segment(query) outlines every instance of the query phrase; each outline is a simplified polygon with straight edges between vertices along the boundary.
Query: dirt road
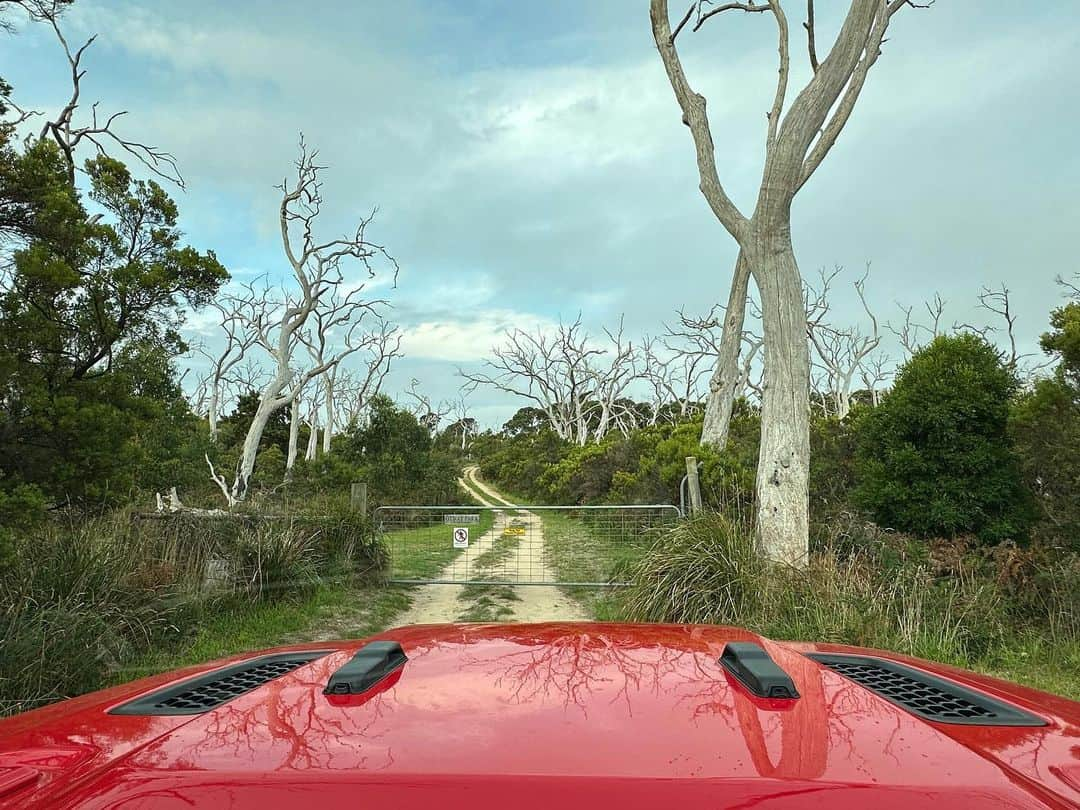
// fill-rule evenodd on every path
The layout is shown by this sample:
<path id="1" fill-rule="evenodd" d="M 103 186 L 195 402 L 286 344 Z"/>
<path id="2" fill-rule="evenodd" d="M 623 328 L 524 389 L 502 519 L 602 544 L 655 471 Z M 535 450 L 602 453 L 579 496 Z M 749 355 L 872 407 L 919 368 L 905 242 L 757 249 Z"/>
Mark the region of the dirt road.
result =
<path id="1" fill-rule="evenodd" d="M 588 620 L 588 616 L 581 605 L 555 586 L 523 584 L 519 586 L 427 585 L 415 589 L 411 606 L 394 620 L 393 625 L 416 624 L 455 621 L 507 621 L 511 622 Z M 493 527 L 473 543 L 481 556 L 492 549 L 511 525 L 520 539 L 504 553 L 488 555 L 496 559 L 484 570 L 485 578 L 525 583 L 554 581 L 556 577 L 546 560 L 542 520 L 533 513 L 518 509 L 514 513 L 498 512 Z M 493 488 L 479 480 L 477 467 L 469 467 L 458 483 L 484 506 L 514 505 Z M 464 569 L 465 559 L 457 558 L 445 567 L 437 579 L 468 580 L 470 572 Z"/>

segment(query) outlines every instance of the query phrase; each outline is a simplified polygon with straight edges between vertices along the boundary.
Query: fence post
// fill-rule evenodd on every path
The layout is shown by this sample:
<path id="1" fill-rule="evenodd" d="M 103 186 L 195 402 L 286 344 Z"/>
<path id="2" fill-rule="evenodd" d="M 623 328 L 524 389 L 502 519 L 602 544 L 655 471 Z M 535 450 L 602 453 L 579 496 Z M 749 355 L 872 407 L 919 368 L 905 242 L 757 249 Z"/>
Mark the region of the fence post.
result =
<path id="1" fill-rule="evenodd" d="M 350 502 L 353 509 L 366 516 L 367 510 L 367 484 L 362 482 L 353 482 L 351 486 Z"/>
<path id="2" fill-rule="evenodd" d="M 690 502 L 690 511 L 691 515 L 696 514 L 701 511 L 702 503 L 699 478 L 698 475 L 698 465 L 696 457 L 686 457 L 687 480 Z"/>

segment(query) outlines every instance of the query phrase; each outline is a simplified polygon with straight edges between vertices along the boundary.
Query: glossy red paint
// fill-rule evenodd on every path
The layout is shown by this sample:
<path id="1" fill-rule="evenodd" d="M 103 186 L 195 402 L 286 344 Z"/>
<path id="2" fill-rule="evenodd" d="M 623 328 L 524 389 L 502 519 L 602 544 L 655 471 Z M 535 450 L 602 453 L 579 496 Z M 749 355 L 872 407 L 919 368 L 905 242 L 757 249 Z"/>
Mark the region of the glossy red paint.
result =
<path id="1" fill-rule="evenodd" d="M 205 808 L 274 810 L 311 804 L 318 808 L 543 808 L 651 807 L 680 803 L 695 807 L 921 808 L 948 802 L 950 808 L 1080 807 L 1075 781 L 1080 759 L 1080 704 L 970 673 L 881 653 L 996 696 L 1046 718 L 1047 726 L 1019 728 L 956 726 L 925 722 L 801 655 L 804 651 L 863 652 L 849 647 L 776 643 L 738 629 L 708 626 L 548 624 L 540 625 L 453 625 L 404 628 L 372 637 L 399 640 L 409 658 L 402 671 L 363 695 L 344 698 L 321 694 L 329 675 L 368 640 L 328 645 L 335 651 L 205 714 L 189 717 L 108 716 L 108 709 L 177 679 L 175 672 L 0 721 L 0 769 L 32 769 L 37 776 L 0 796 L 0 805 L 19 810 Z M 791 676 L 801 696 L 797 701 L 756 700 L 716 663 L 727 641 L 758 641 Z"/>

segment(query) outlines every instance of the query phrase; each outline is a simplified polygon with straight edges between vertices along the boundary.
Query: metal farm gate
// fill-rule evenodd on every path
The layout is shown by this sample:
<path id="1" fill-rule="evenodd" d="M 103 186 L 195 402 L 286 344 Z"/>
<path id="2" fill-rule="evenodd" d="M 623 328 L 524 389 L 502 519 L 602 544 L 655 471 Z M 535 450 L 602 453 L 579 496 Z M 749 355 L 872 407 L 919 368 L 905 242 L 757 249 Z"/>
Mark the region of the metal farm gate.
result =
<path id="1" fill-rule="evenodd" d="M 680 519 L 680 509 L 671 505 L 635 505 L 631 506 L 386 506 L 374 510 L 375 531 L 390 553 L 390 582 L 413 584 L 548 585 L 594 586 L 627 584 L 627 568 L 653 544 L 657 529 Z"/>

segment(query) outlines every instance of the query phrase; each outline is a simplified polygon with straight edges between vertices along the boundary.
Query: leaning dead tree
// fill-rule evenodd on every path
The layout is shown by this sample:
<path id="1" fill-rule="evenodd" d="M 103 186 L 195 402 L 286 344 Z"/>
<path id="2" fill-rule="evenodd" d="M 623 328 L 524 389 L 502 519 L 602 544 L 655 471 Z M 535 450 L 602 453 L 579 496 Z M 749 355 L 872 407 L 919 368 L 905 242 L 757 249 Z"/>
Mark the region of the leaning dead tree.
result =
<path id="1" fill-rule="evenodd" d="M 376 277 L 375 261 L 385 259 L 396 273 L 397 265 L 384 248 L 368 240 L 365 233 L 372 216 L 362 219 L 351 236 L 321 241 L 313 234 L 322 208 L 321 186 L 316 152 L 309 151 L 302 137 L 294 181 L 283 181 L 279 217 L 282 245 L 296 286 L 289 289 L 280 305 L 263 307 L 250 326 L 256 331 L 258 343 L 271 359 L 271 377 L 260 392 L 258 405 L 246 434 L 234 479 L 230 487 L 209 461 L 212 477 L 231 506 L 246 499 L 262 435 L 273 413 L 292 404 L 310 382 L 334 368 L 369 343 L 358 337 L 368 315 L 375 320 L 384 301 L 363 299 L 364 284 L 351 280 L 347 286 L 341 264 L 351 261 L 359 265 L 369 278 Z M 301 347 L 315 346 L 335 328 L 344 333 L 339 345 L 316 356 L 307 367 L 296 368 Z"/>
<path id="2" fill-rule="evenodd" d="M 791 239 L 791 207 L 795 196 L 830 152 L 853 111 L 869 71 L 878 58 L 891 17 L 903 7 L 917 5 L 911 0 L 851 0 L 835 41 L 822 60 L 818 58 L 813 0 L 808 0 L 806 27 L 811 79 L 787 105 L 791 60 L 788 19 L 780 0 L 720 3 L 695 0 L 672 28 L 667 0 L 651 0 L 651 29 L 671 85 L 695 144 L 701 191 L 714 214 L 740 247 L 728 316 L 731 322 L 723 345 L 729 354 L 742 332 L 738 311 L 745 300 L 739 293 L 740 267 L 754 279 L 762 309 L 765 381 L 757 485 L 758 532 L 761 550 L 772 559 L 800 565 L 808 553 L 809 385 L 810 372 L 802 282 Z M 765 155 L 762 179 L 754 209 L 748 217 L 731 201 L 720 180 L 705 98 L 690 87 L 675 44 L 679 35 L 687 29 L 698 31 L 708 20 L 732 10 L 767 14 L 775 20 L 778 34 L 779 71 L 774 95 L 766 118 Z"/>
<path id="3" fill-rule="evenodd" d="M 553 431 L 562 438 L 583 446 L 591 439 L 599 442 L 612 426 L 618 410 L 617 404 L 640 374 L 638 352 L 623 336 L 621 324 L 618 330 L 603 330 L 607 341 L 599 344 L 586 334 L 579 318 L 569 325 L 561 324 L 552 334 L 539 329 L 533 332 L 516 329 L 508 333 L 505 344 L 495 347 L 481 372 L 458 371 L 473 387 L 484 385 L 527 399 L 544 413 Z"/>
<path id="4" fill-rule="evenodd" d="M 853 285 L 863 310 L 869 320 L 870 332 L 864 333 L 858 326 L 840 327 L 829 321 L 831 285 L 842 268 L 820 273 L 820 286 L 805 285 L 808 336 L 814 351 L 814 364 L 821 372 L 821 404 L 839 419 L 845 419 L 851 412 L 853 385 L 856 381 L 865 381 L 880 374 L 880 366 L 875 366 L 871 358 L 880 346 L 881 337 L 877 319 L 866 300 L 865 286 L 870 270 L 867 264 L 866 273 Z"/>
<path id="5" fill-rule="evenodd" d="M 719 413 L 715 410 L 719 405 L 716 396 L 717 370 L 711 375 L 705 408 L 703 432 L 710 429 L 710 419 L 722 418 L 724 425 L 724 443 L 730 421 L 733 402 L 752 393 L 759 399 L 762 392 L 760 372 L 755 376 L 764 342 L 761 335 L 745 327 L 745 317 L 748 307 L 752 321 L 760 321 L 760 308 L 754 299 L 746 297 L 745 290 L 738 320 L 743 326 L 730 358 L 730 368 L 724 363 L 723 380 L 723 394 L 728 400 Z M 714 306 L 706 316 L 698 317 L 679 312 L 680 326 L 673 328 L 669 327 L 665 338 L 666 346 L 677 355 L 700 361 L 705 369 L 720 356 L 727 357 L 728 350 L 725 343 L 731 335 L 729 325 L 729 309 Z"/>

